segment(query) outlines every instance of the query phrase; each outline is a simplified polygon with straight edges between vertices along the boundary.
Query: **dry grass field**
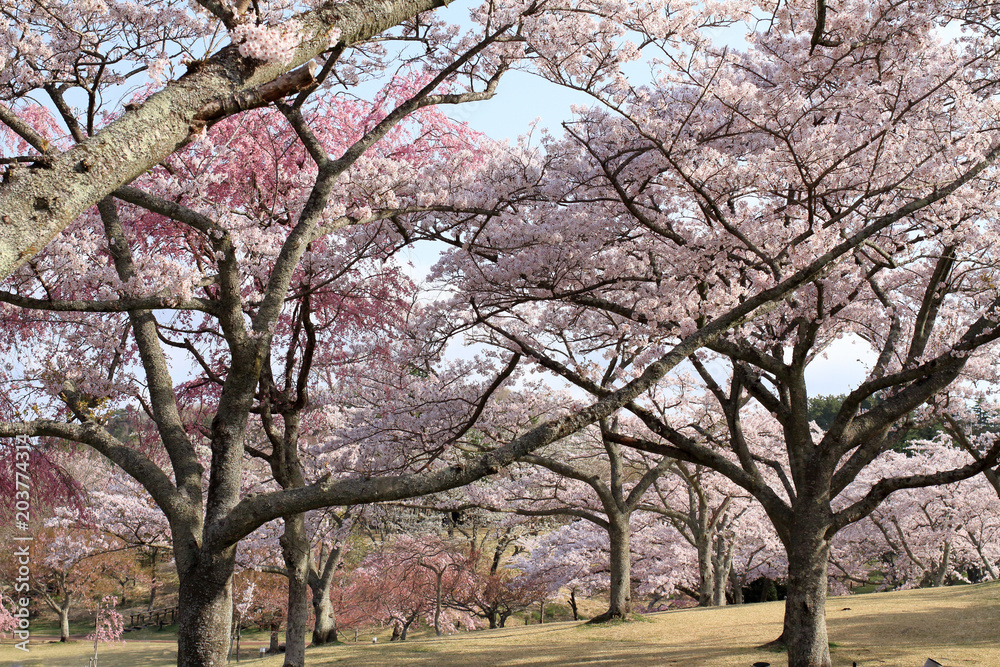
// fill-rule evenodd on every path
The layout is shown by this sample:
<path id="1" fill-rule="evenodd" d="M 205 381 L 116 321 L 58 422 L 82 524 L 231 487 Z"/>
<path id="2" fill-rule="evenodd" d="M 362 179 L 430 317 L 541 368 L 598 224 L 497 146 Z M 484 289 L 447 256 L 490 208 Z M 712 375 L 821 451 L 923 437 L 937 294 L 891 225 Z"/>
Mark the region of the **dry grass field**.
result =
<path id="1" fill-rule="evenodd" d="M 629 667 L 675 665 L 714 667 L 748 667 L 758 661 L 784 666 L 785 655 L 754 648 L 779 634 L 784 603 L 777 602 L 716 609 L 674 611 L 653 614 L 637 622 L 596 628 L 575 622 L 513 627 L 440 638 L 418 638 L 402 643 L 388 643 L 388 632 L 382 632 L 374 646 L 369 635 L 361 642 L 308 650 L 307 657 L 311 665 L 452 667 L 593 665 Z M 1000 667 L 1000 582 L 980 585 L 831 598 L 827 607 L 834 665 L 921 667 L 929 656 L 947 666 Z M 69 645 L 39 644 L 28 654 L 13 649 L 8 638 L 0 649 L 0 667 L 18 663 L 56 667 L 85 665 L 92 647 L 84 642 Z M 130 642 L 116 647 L 101 646 L 100 667 L 130 667 L 173 664 L 173 645 L 168 642 Z M 282 665 L 279 657 L 241 661 L 251 667 L 276 667 Z"/>

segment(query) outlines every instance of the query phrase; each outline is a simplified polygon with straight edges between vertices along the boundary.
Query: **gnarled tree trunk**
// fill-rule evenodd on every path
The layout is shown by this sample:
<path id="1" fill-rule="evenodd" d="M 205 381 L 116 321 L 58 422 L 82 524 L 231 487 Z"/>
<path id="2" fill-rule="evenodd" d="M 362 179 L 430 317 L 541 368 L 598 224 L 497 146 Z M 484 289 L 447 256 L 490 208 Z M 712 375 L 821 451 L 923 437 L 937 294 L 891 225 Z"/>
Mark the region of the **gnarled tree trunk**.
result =
<path id="1" fill-rule="evenodd" d="M 338 638 L 336 620 L 332 603 L 327 590 L 325 596 L 314 589 L 312 602 L 314 614 L 314 625 L 312 637 L 312 645 L 317 646 L 337 642 Z"/>
<path id="2" fill-rule="evenodd" d="M 312 600 L 314 615 L 314 623 L 312 644 L 318 646 L 338 641 L 336 617 L 331 598 L 331 592 L 335 571 L 340 563 L 343 550 L 339 543 L 331 547 L 326 544 L 322 545 L 317 568 L 310 570 L 308 582 L 312 592 Z"/>

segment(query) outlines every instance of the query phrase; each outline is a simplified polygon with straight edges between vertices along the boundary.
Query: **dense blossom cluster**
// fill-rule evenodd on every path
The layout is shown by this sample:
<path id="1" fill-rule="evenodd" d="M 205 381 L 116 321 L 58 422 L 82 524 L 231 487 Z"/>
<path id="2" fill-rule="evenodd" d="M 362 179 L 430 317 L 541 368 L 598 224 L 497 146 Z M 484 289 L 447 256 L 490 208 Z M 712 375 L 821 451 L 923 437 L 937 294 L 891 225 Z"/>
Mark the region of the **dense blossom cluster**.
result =
<path id="1" fill-rule="evenodd" d="M 301 26 L 294 21 L 289 21 L 278 27 L 245 23 L 239 25 L 230 33 L 234 43 L 238 44 L 240 55 L 266 62 L 286 63 L 292 60 L 296 48 L 301 40 Z"/>

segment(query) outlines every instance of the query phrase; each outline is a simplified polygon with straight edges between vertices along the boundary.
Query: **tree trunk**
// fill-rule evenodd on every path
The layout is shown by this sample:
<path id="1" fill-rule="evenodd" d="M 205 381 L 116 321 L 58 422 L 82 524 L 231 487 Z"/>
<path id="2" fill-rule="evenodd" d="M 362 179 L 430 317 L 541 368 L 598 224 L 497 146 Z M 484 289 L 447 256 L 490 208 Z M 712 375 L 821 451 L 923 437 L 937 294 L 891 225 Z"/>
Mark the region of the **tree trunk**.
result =
<path id="1" fill-rule="evenodd" d="M 726 588 L 727 579 L 720 574 L 715 579 L 715 583 L 712 601 L 712 606 L 717 606 L 719 607 L 727 605 Z"/>
<path id="2" fill-rule="evenodd" d="M 158 586 L 158 581 L 154 578 L 151 583 L 150 587 L 150 591 L 149 600 L 147 607 L 147 612 L 151 612 L 154 607 L 154 605 L 156 598 Z"/>
<path id="3" fill-rule="evenodd" d="M 487 612 L 487 618 L 489 625 L 489 629 L 495 629 L 498 627 L 497 622 L 498 614 L 496 610 L 491 610 Z"/>
<path id="4" fill-rule="evenodd" d="M 950 562 L 950 553 L 951 545 L 950 541 L 945 541 L 941 560 L 938 566 L 932 573 L 931 584 L 932 587 L 939 587 L 943 586 Z"/>
<path id="5" fill-rule="evenodd" d="M 159 585 L 159 582 L 157 576 L 157 560 L 158 551 L 154 546 L 150 555 L 150 559 L 151 563 L 150 568 L 150 587 L 149 602 L 147 608 L 147 612 L 152 611 L 155 601 Z"/>
<path id="6" fill-rule="evenodd" d="M 312 645 L 317 646 L 332 643 L 338 641 L 336 619 L 328 591 L 313 589 L 314 628 L 312 638 Z"/>
<path id="7" fill-rule="evenodd" d="M 717 535 L 715 541 L 715 548 L 712 560 L 714 577 L 713 606 L 725 606 L 727 602 L 726 591 L 732 564 L 734 545 L 733 541 L 726 542 L 721 535 Z"/>
<path id="8" fill-rule="evenodd" d="M 331 598 L 334 574 L 342 556 L 342 548 L 339 544 L 331 548 L 326 544 L 322 544 L 316 571 L 310 570 L 308 581 L 312 594 L 314 616 L 313 645 L 322 645 L 337 642 L 338 638 L 336 617 Z"/>
<path id="9" fill-rule="evenodd" d="M 630 541 L 630 529 L 627 516 L 609 517 L 610 559 L 610 593 L 609 610 L 591 619 L 590 623 L 602 623 L 613 619 L 622 620 L 627 620 L 632 610 L 631 604 Z"/>
<path id="10" fill-rule="evenodd" d="M 730 576 L 729 576 L 732 592 L 732 603 L 735 605 L 740 605 L 744 604 L 744 598 L 741 578 L 737 575 L 735 570 L 730 566 Z"/>
<path id="11" fill-rule="evenodd" d="M 69 613 L 70 607 L 67 600 L 65 604 L 61 605 L 59 610 L 60 632 L 60 642 L 67 642 L 69 639 L 70 630 L 69 629 Z"/>
<path id="12" fill-rule="evenodd" d="M 442 608 L 443 571 L 441 572 L 435 572 L 436 580 L 436 585 L 435 608 L 433 620 L 434 630 L 436 636 L 441 636 L 442 632 L 440 626 L 440 620 Z"/>
<path id="13" fill-rule="evenodd" d="M 715 572 L 711 549 L 711 542 L 709 536 L 703 533 L 697 538 L 697 546 L 699 574 L 698 606 L 707 607 L 712 605 L 715 588 Z"/>
<path id="14" fill-rule="evenodd" d="M 288 578 L 288 594 L 284 667 L 304 667 L 306 635 L 308 623 L 308 580 L 310 560 L 310 547 L 305 531 L 304 513 L 283 518 L 285 529 L 280 541 Z"/>
<path id="15" fill-rule="evenodd" d="M 575 594 L 575 587 L 570 592 L 569 602 L 573 616 L 574 622 L 579 620 L 578 606 Z"/>
<path id="16" fill-rule="evenodd" d="M 273 624 L 270 629 L 269 644 L 268 653 L 273 654 L 278 654 L 280 651 L 279 634 L 280 626 L 276 624 Z"/>
<path id="17" fill-rule="evenodd" d="M 178 568 L 179 584 L 178 645 L 178 667 L 219 667 L 225 665 L 230 643 L 232 615 L 232 597 L 231 582 L 233 571 L 235 550 L 231 548 L 222 553 L 209 556 L 198 554 L 189 559 L 195 562 L 187 568 Z"/>
<path id="18" fill-rule="evenodd" d="M 995 566 L 984 553 L 981 541 L 972 539 L 974 544 L 980 557 L 985 569 L 988 573 L 991 580 L 997 580 L 1000 576 Z M 972 537 L 970 532 L 970 538 Z"/>
<path id="19" fill-rule="evenodd" d="M 827 571 L 830 545 L 825 536 L 826 526 L 816 521 L 800 521 L 797 530 L 792 530 L 793 539 L 786 547 L 788 559 L 788 574 L 783 633 L 781 639 L 788 648 L 788 667 L 831 667 L 826 621 Z"/>

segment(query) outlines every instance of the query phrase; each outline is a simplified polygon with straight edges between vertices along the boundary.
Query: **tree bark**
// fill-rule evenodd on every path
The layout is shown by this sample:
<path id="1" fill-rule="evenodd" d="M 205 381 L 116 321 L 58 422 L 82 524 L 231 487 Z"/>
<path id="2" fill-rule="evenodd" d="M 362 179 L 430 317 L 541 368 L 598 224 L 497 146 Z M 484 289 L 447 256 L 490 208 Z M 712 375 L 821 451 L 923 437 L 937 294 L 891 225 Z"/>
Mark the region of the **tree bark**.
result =
<path id="1" fill-rule="evenodd" d="M 60 634 L 60 642 L 67 642 L 69 639 L 70 630 L 69 629 L 69 605 L 65 604 L 59 608 Z"/>
<path id="2" fill-rule="evenodd" d="M 338 641 L 336 617 L 331 598 L 331 591 L 335 572 L 342 556 L 342 548 L 339 544 L 331 548 L 326 545 L 321 547 L 317 570 L 311 571 L 308 579 L 312 594 L 314 616 L 313 645 L 322 645 Z"/>
<path id="3" fill-rule="evenodd" d="M 442 609 L 443 570 L 440 572 L 435 572 L 436 581 L 435 598 L 435 608 L 433 620 L 434 630 L 436 636 L 441 636 L 442 632 L 440 626 L 440 620 Z"/>
<path id="4" fill-rule="evenodd" d="M 726 590 L 732 565 L 732 560 L 734 544 L 731 540 L 724 540 L 721 534 L 716 534 L 715 545 L 712 561 L 714 578 L 713 606 L 725 606 L 727 602 Z"/>
<path id="5" fill-rule="evenodd" d="M 232 614 L 232 597 L 231 582 L 234 566 L 234 549 L 228 549 L 221 554 L 201 555 L 192 558 L 196 562 L 186 568 L 179 568 L 178 667 L 219 667 L 225 665 L 230 643 Z"/>
<path id="6" fill-rule="evenodd" d="M 610 543 L 610 591 L 609 610 L 595 618 L 590 622 L 602 622 L 610 620 L 627 620 L 632 612 L 631 587 L 631 579 L 630 528 L 627 516 L 611 517 L 609 533 Z"/>
<path id="7" fill-rule="evenodd" d="M 799 521 L 798 530 L 792 530 L 793 539 L 786 546 L 788 558 L 788 576 L 783 631 L 781 639 L 788 648 L 788 667 L 831 667 L 826 621 L 827 573 L 830 545 L 825 536 L 826 526 L 817 522 Z"/>
<path id="8" fill-rule="evenodd" d="M 631 590 L 631 581 L 630 528 L 627 515 L 623 517 L 615 517 L 610 523 L 610 564 L 611 568 L 610 587 L 610 602 L 607 617 L 626 620 L 632 611 Z"/>
<path id="9" fill-rule="evenodd" d="M 741 578 L 737 575 L 735 570 L 730 565 L 729 577 L 732 590 L 732 603 L 735 605 L 740 605 L 744 604 L 744 598 Z"/>
<path id="10" fill-rule="evenodd" d="M 314 588 L 313 595 L 314 627 L 312 637 L 312 645 L 317 646 L 337 642 L 338 638 L 336 620 L 332 603 L 329 596 L 329 589 L 323 594 Z"/>
<path id="11" fill-rule="evenodd" d="M 147 611 L 152 611 L 156 598 L 159 585 L 157 574 L 158 549 L 153 546 L 150 556 L 150 591 Z"/>
<path id="12" fill-rule="evenodd" d="M 697 539 L 697 548 L 699 572 L 698 606 L 705 607 L 712 606 L 714 596 L 716 579 L 711 549 L 712 548 L 710 536 L 707 532 L 702 532 Z"/>
<path id="13" fill-rule="evenodd" d="M 280 626 L 273 624 L 270 629 L 268 653 L 275 655 L 280 652 L 279 634 Z"/>
<path id="14" fill-rule="evenodd" d="M 601 623 L 613 620 L 627 620 L 632 610 L 631 592 L 630 553 L 630 528 L 627 515 L 609 516 L 609 525 L 608 529 L 610 544 L 609 562 L 610 566 L 610 583 L 609 606 L 607 611 L 591 619 L 588 623 Z"/>
<path id="15" fill-rule="evenodd" d="M 950 555 L 951 545 L 950 541 L 945 541 L 941 560 L 937 568 L 932 572 L 931 587 L 940 587 L 944 585 L 945 579 L 948 569 L 950 561 Z"/>
<path id="16" fill-rule="evenodd" d="M 728 580 L 719 573 L 715 580 L 712 602 L 712 606 L 727 606 L 726 587 L 726 581 Z"/>
<path id="17" fill-rule="evenodd" d="M 297 514 L 284 519 L 285 529 L 280 541 L 288 578 L 288 597 L 286 627 L 286 647 L 284 667 L 303 667 L 305 662 L 305 647 L 308 622 L 308 581 L 310 561 L 310 547 L 305 530 L 305 514 Z"/>

